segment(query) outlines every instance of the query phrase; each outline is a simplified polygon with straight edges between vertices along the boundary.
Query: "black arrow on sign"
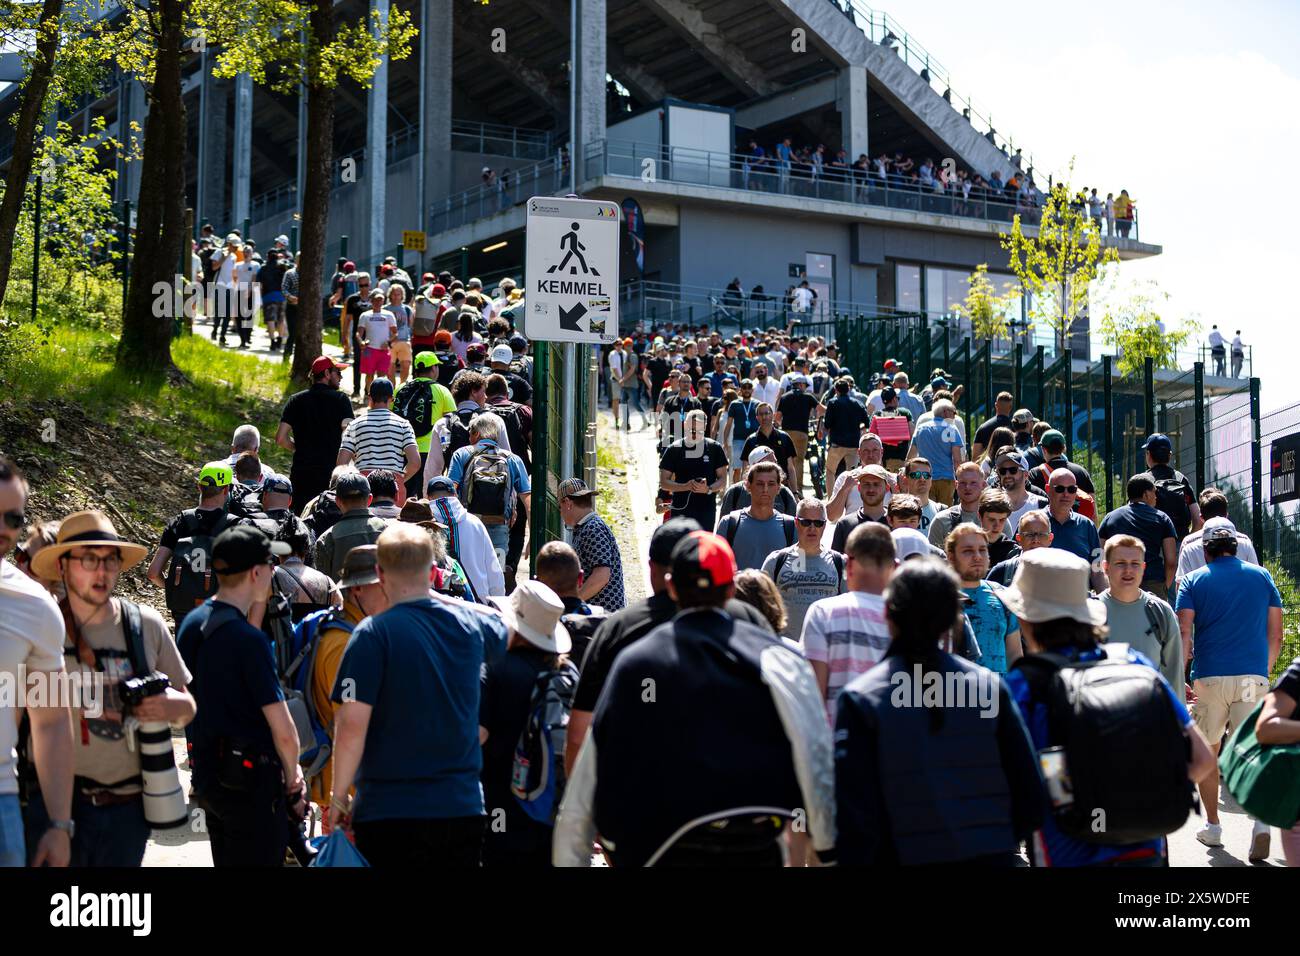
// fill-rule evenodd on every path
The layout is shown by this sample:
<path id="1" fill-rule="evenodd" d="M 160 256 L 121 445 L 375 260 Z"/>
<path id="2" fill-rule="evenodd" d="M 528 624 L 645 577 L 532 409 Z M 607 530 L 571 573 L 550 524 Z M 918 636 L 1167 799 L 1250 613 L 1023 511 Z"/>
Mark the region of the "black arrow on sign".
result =
<path id="1" fill-rule="evenodd" d="M 581 318 L 587 313 L 587 307 L 580 302 L 570 309 L 560 308 L 560 328 L 567 331 L 576 332 L 582 331 L 578 323 Z"/>

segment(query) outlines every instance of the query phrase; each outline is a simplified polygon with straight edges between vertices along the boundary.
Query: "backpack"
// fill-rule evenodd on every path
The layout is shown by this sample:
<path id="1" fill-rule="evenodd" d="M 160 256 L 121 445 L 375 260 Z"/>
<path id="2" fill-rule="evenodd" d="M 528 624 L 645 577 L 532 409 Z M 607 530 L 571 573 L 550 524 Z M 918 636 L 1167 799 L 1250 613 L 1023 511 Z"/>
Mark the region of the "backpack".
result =
<path id="1" fill-rule="evenodd" d="M 576 666 L 580 667 L 589 646 L 598 628 L 610 615 L 600 606 L 587 605 L 591 613 L 572 612 L 562 615 L 560 620 L 570 635 L 572 641 L 571 660 L 578 662 Z"/>
<path id="2" fill-rule="evenodd" d="M 494 446 L 474 449 L 465 465 L 464 476 L 459 489 L 459 496 L 468 511 L 477 516 L 486 524 L 501 524 L 505 522 L 513 490 L 509 456 Z"/>
<path id="3" fill-rule="evenodd" d="M 1167 515 L 1174 524 L 1176 540 L 1181 541 L 1190 532 L 1191 516 L 1186 497 L 1191 491 L 1184 476 L 1176 471 L 1174 477 L 1158 479 L 1148 473 L 1154 480 L 1157 499 L 1157 509 Z"/>
<path id="4" fill-rule="evenodd" d="M 212 547 L 216 536 L 240 520 L 228 512 L 223 514 L 209 533 L 199 532 L 196 528 L 198 509 L 190 509 L 183 513 L 187 534 L 179 539 L 172 555 L 165 579 L 165 601 L 177 627 L 188 613 L 217 591 L 217 581 L 211 567 Z"/>
<path id="5" fill-rule="evenodd" d="M 1077 662 L 1053 653 L 1022 656 L 1013 666 L 1024 674 L 1034 700 L 1047 708 L 1048 746 L 1063 748 L 1073 801 L 1053 809 L 1054 821 L 1065 836 L 1093 845 L 1123 845 L 1155 839 L 1181 828 L 1194 804 L 1192 787 L 1187 775 L 1189 746 L 1173 710 L 1164 681 L 1156 669 L 1126 660 L 1127 644 L 1104 644 L 1105 657 L 1097 661 Z"/>
<path id="6" fill-rule="evenodd" d="M 310 515 L 304 520 L 316 539 L 320 538 L 324 533 L 341 519 L 343 513 L 337 503 L 336 495 L 333 490 L 325 490 L 315 501 L 315 505 Z"/>
<path id="7" fill-rule="evenodd" d="M 499 404 L 489 404 L 486 409 L 499 416 L 504 424 L 511 451 L 523 458 L 526 465 L 530 462 L 527 456 L 528 444 L 524 437 L 522 426 L 518 412 L 519 404 L 514 402 Z"/>
<path id="8" fill-rule="evenodd" d="M 437 330 L 438 304 L 424 295 L 420 295 L 415 298 L 414 309 L 414 314 L 411 325 L 413 336 L 424 337 L 433 336 Z"/>
<path id="9" fill-rule="evenodd" d="M 567 729 L 578 679 L 578 670 L 572 663 L 565 661 L 557 667 L 538 676 L 533 688 L 529 704 L 528 717 L 516 745 L 511 780 L 511 790 L 523 810 L 536 822 L 553 825 L 563 794 L 566 781 L 564 763 Z"/>
<path id="10" fill-rule="evenodd" d="M 778 581 L 782 571 L 791 556 L 790 550 L 782 550 L 777 553 L 777 557 L 773 571 L 772 578 L 774 582 Z M 830 551 L 831 560 L 840 581 L 844 582 L 845 568 L 845 558 L 840 552 Z"/>
<path id="11" fill-rule="evenodd" d="M 413 379 L 403 384 L 397 393 L 393 405 L 393 412 L 410 423 L 416 436 L 424 436 L 431 432 L 434 424 L 433 413 L 433 386 L 431 380 Z"/>
<path id="12" fill-rule="evenodd" d="M 354 626 L 339 609 L 329 608 L 309 614 L 294 626 L 286 645 L 277 648 L 277 666 L 284 691 L 292 713 L 296 706 L 305 717 L 310 734 L 308 746 L 304 747 L 301 726 L 299 762 L 304 765 L 303 775 L 309 782 L 320 773 L 332 755 L 332 741 L 329 728 L 325 726 L 315 705 L 314 694 L 311 686 L 319 635 L 328 627 L 336 627 L 351 635 Z M 296 725 L 300 717 L 294 714 Z"/>
<path id="13" fill-rule="evenodd" d="M 469 434 L 468 423 L 477 412 L 477 410 L 458 411 L 446 413 L 436 426 L 439 433 L 439 438 L 443 446 L 445 460 L 450 461 L 451 456 L 458 450 L 471 444 Z"/>
<path id="14" fill-rule="evenodd" d="M 781 519 L 787 547 L 794 545 L 797 535 L 794 519 L 776 510 L 773 514 Z M 728 516 L 722 520 L 726 527 L 719 532 L 725 537 L 728 544 L 734 547 L 734 542 L 739 530 L 740 516 L 731 521 L 732 515 Z"/>

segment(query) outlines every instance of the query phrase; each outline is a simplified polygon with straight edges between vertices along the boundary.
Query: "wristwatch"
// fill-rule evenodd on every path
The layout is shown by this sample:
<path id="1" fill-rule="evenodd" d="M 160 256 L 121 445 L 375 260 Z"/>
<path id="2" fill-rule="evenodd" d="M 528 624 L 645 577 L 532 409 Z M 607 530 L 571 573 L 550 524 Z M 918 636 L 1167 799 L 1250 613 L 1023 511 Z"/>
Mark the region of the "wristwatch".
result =
<path id="1" fill-rule="evenodd" d="M 76 826 L 74 820 L 51 820 L 48 828 L 60 830 L 66 832 L 70 840 L 74 838 Z"/>

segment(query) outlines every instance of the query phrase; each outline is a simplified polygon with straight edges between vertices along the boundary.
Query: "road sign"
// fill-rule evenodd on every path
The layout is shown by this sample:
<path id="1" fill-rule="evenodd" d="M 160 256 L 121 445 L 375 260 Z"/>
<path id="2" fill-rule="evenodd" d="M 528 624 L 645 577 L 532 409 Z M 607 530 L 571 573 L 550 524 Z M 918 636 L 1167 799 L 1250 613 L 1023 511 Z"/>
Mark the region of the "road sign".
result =
<path id="1" fill-rule="evenodd" d="M 409 251 L 426 252 L 426 234 L 421 231 L 403 231 L 402 236 L 402 240 L 403 248 Z"/>
<path id="2" fill-rule="evenodd" d="M 1300 450 L 1300 432 L 1272 441 L 1271 448 L 1270 488 L 1270 502 L 1276 504 L 1300 499 L 1300 494 L 1297 490 L 1296 476 L 1297 454 Z"/>
<path id="3" fill-rule="evenodd" d="M 619 233 L 619 207 L 612 202 L 538 196 L 530 199 L 527 205 L 524 334 L 532 340 L 595 344 L 615 341 L 618 333 Z"/>

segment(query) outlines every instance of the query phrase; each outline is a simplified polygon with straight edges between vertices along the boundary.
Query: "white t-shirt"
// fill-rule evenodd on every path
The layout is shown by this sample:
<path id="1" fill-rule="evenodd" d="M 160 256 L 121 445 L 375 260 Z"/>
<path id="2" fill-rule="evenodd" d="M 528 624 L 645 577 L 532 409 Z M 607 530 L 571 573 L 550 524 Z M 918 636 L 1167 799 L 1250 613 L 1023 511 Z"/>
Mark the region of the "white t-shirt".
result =
<path id="1" fill-rule="evenodd" d="M 0 605 L 5 610 L 0 616 L 0 674 L 6 675 L 4 679 L 17 681 L 21 667 L 27 673 L 46 670 L 64 672 L 63 644 L 64 624 L 56 603 L 47 591 L 7 560 L 0 560 Z M 16 747 L 22 708 L 11 708 L 6 701 L 0 707 L 0 795 L 17 794 Z"/>
<path id="2" fill-rule="evenodd" d="M 1042 509 L 1046 503 L 1043 499 L 1035 495 L 1029 494 L 1024 505 L 1012 511 L 1004 528 L 1004 537 L 1013 538 L 1017 532 L 1019 520 L 1029 511 Z"/>
<path id="3" fill-rule="evenodd" d="M 1234 352 L 1243 352 L 1243 343 L 1240 335 L 1235 335 L 1231 342 L 1231 350 Z"/>
<path id="4" fill-rule="evenodd" d="M 754 383 L 753 397 L 754 401 L 767 403 L 775 408 L 780 389 L 779 383 L 769 375 L 765 385 L 761 385 L 758 378 L 753 379 Z"/>
<path id="5" fill-rule="evenodd" d="M 797 312 L 807 312 L 811 309 L 811 305 L 813 300 L 813 294 L 810 288 L 801 287 L 796 288 L 793 293 L 794 310 Z"/>
<path id="6" fill-rule="evenodd" d="M 842 688 L 883 659 L 890 642 L 883 596 L 851 591 L 834 597 L 824 598 L 812 604 L 805 615 L 801 639 L 804 653 L 807 660 L 826 664 L 829 670 L 826 698 L 827 714 L 834 724 L 837 698 Z"/>
<path id="7" fill-rule="evenodd" d="M 382 349 L 386 346 L 396 330 L 396 317 L 386 309 L 376 312 L 372 310 L 362 313 L 359 318 L 360 323 L 366 328 L 367 340 L 370 348 Z"/>
<path id="8" fill-rule="evenodd" d="M 615 382 L 620 382 L 624 373 L 624 353 L 620 350 L 612 350 L 609 356 L 609 367 L 611 375 Z"/>
<path id="9" fill-rule="evenodd" d="M 232 286 L 234 282 L 234 270 L 236 258 L 236 254 L 223 249 L 214 254 L 213 258 L 218 260 L 215 281 L 218 286 Z"/>
<path id="10" fill-rule="evenodd" d="M 784 351 L 774 349 L 765 354 L 772 366 L 771 371 L 778 375 L 784 373 L 787 355 Z"/>

